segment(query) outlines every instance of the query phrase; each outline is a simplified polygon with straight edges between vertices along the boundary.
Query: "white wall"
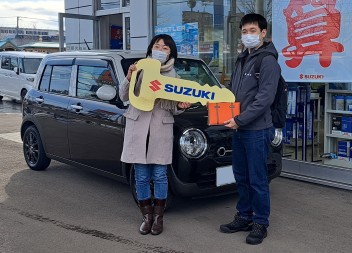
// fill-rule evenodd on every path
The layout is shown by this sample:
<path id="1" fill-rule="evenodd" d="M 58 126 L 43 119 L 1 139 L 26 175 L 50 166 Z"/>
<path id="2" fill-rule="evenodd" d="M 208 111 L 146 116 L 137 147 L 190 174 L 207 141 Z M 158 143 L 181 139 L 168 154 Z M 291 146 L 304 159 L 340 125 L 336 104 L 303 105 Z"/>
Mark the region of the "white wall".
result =
<path id="1" fill-rule="evenodd" d="M 130 0 L 130 22 L 131 50 L 146 50 L 152 35 L 152 20 L 151 16 L 152 0 Z M 86 49 L 84 38 L 88 43 L 89 47 L 93 48 L 93 21 L 72 19 L 65 18 L 66 49 L 68 51 L 83 49 Z M 93 0 L 65 0 L 65 12 L 75 14 L 90 15 L 94 15 Z M 109 27 L 105 27 L 106 25 L 110 25 L 110 19 L 101 15 L 100 34 L 107 32 Z M 106 38 L 94 38 L 100 40 L 102 48 L 106 48 L 107 43 Z M 121 12 L 126 10 L 125 8 L 121 8 Z M 88 7 L 79 7 L 88 5 Z"/>
<path id="2" fill-rule="evenodd" d="M 151 17 L 150 17 L 152 5 L 151 0 L 130 0 L 130 7 L 131 11 L 130 15 L 131 27 L 131 50 L 146 50 L 148 46 L 151 39 L 152 29 L 151 21 L 152 21 Z"/>
<path id="3" fill-rule="evenodd" d="M 66 46 L 67 51 L 79 50 L 83 50 L 88 49 L 84 41 L 85 40 L 90 48 L 93 49 L 93 21 L 89 20 L 82 20 L 65 18 L 65 24 Z M 66 13 L 86 15 L 93 15 L 93 5 L 92 7 L 93 1 L 91 0 L 65 0 L 65 11 Z M 87 6 L 85 7 L 79 7 L 81 6 Z"/>

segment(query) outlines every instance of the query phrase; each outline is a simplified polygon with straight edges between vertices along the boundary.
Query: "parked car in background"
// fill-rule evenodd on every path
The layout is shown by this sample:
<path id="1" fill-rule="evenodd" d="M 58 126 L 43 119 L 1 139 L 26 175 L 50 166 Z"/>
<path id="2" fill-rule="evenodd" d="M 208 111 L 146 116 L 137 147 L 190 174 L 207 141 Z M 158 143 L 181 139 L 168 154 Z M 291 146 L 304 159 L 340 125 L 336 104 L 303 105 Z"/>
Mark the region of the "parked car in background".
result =
<path id="1" fill-rule="evenodd" d="M 34 83 L 34 78 L 36 74 L 38 68 L 43 58 L 47 54 L 39 53 L 28 52 L 18 51 L 4 51 L 0 53 L 0 64 L 1 62 L 0 70 L 0 101 L 4 96 L 18 101 L 22 101 L 28 90 L 32 88 Z"/>
<path id="2" fill-rule="evenodd" d="M 21 129 L 24 157 L 29 167 L 34 170 L 44 170 L 49 166 L 51 159 L 94 171 L 130 184 L 132 193 L 135 198 L 134 168 L 132 164 L 125 164 L 120 161 L 124 137 L 125 124 L 126 120 L 123 114 L 130 104 L 120 101 L 118 94 L 118 86 L 124 79 L 129 66 L 140 59 L 145 57 L 145 53 L 126 51 L 80 51 L 72 52 L 54 53 L 46 56 L 39 67 L 34 88 L 28 92 L 23 102 L 23 119 Z M 235 182 L 232 175 L 231 160 L 232 150 L 231 146 L 232 130 L 222 126 L 207 126 L 207 108 L 197 103 L 180 115 L 175 116 L 174 135 L 173 162 L 168 171 L 169 185 L 169 202 L 174 195 L 192 197 L 217 194 L 236 191 Z M 218 81 L 203 61 L 196 58 L 179 56 L 175 64 L 176 71 L 182 78 L 198 82 L 200 85 L 221 86 Z M 281 144 L 276 142 L 272 145 L 268 163 L 268 181 L 280 175 L 281 169 Z M 106 91 L 110 92 L 107 97 Z"/>

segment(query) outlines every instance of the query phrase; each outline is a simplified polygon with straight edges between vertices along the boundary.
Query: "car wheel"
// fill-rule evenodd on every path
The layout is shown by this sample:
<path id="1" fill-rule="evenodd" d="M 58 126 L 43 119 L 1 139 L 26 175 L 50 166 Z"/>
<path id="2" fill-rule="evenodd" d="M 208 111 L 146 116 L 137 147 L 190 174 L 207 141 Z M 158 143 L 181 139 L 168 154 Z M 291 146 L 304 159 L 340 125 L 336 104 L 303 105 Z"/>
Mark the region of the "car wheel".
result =
<path id="1" fill-rule="evenodd" d="M 23 151 L 25 159 L 27 164 L 32 170 L 36 170 L 38 171 L 46 169 L 49 165 L 51 161 L 46 155 L 43 147 L 39 132 L 38 131 L 34 126 L 29 126 L 25 131 L 23 138 Z"/>
<path id="2" fill-rule="evenodd" d="M 20 103 L 22 103 L 26 94 L 27 94 L 27 90 L 25 89 L 24 88 L 21 92 L 20 97 Z"/>
<path id="3" fill-rule="evenodd" d="M 134 165 L 132 165 L 130 172 L 130 187 L 133 198 L 136 204 L 138 205 L 138 201 L 136 191 L 136 183 L 135 178 Z M 166 206 L 165 210 L 170 209 L 170 208 L 172 205 L 174 198 L 174 196 L 169 187 L 168 192 L 168 197 L 166 202 Z M 151 188 L 151 198 L 153 201 L 154 197 L 154 186 L 152 182 L 150 186 Z"/>
<path id="4" fill-rule="evenodd" d="M 0 96 L 0 102 L 3 98 L 3 96 Z"/>

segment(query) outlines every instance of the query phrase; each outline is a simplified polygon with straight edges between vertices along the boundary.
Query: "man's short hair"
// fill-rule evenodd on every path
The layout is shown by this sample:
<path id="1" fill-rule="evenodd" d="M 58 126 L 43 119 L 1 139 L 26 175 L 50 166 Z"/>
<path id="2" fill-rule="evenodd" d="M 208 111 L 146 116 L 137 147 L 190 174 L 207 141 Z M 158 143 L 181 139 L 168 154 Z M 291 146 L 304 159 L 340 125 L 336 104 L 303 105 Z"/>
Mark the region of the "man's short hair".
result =
<path id="1" fill-rule="evenodd" d="M 263 29 L 267 29 L 267 21 L 262 15 L 255 13 L 251 13 L 249 14 L 245 14 L 247 15 L 243 16 L 240 22 L 239 28 L 240 28 L 241 30 L 244 25 L 253 23 L 258 24 L 259 27 L 262 32 Z"/>

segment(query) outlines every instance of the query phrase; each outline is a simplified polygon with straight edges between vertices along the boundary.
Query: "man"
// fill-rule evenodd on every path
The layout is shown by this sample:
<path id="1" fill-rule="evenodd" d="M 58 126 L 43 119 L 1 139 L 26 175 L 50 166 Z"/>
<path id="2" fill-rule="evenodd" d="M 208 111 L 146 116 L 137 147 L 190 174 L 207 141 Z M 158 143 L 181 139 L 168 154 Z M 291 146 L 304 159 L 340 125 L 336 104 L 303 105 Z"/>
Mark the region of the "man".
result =
<path id="1" fill-rule="evenodd" d="M 276 90 L 281 73 L 281 70 L 275 57 L 271 55 L 264 57 L 261 64 L 259 79 L 255 75 L 254 66 L 256 59 L 260 53 L 268 51 L 274 53 L 277 57 L 277 52 L 272 42 L 263 42 L 267 32 L 267 22 L 265 18 L 258 14 L 252 13 L 244 16 L 240 22 L 240 27 L 242 35 L 242 42 L 246 50 L 238 56 L 231 79 L 231 87 L 236 97 L 236 101 L 241 103 L 240 115 L 225 122 L 226 127 L 234 129 L 232 142 L 233 150 L 233 170 L 236 181 L 239 198 L 237 205 L 237 213 L 231 223 L 220 225 L 220 231 L 224 233 L 232 233 L 240 231 L 251 231 L 245 240 L 249 244 L 260 244 L 267 235 L 267 228 L 269 224 L 270 203 L 269 186 L 267 175 L 267 160 L 272 133 L 272 119 L 270 107 L 274 100 Z"/>

